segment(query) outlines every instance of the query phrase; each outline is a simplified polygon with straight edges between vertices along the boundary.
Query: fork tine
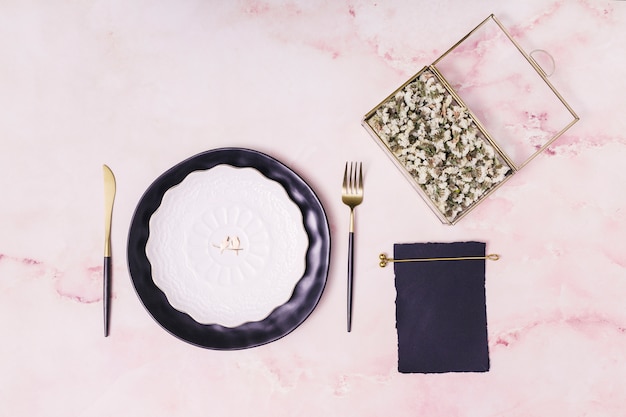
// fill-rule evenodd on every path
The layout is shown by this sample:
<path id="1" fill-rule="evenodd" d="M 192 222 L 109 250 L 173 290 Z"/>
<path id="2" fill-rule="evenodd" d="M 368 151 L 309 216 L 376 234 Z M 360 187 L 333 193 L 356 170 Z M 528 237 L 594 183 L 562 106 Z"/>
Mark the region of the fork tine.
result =
<path id="1" fill-rule="evenodd" d="M 357 187 L 356 192 L 359 194 L 363 194 L 363 163 L 361 162 L 359 162 L 359 182 L 357 183 Z"/>
<path id="2" fill-rule="evenodd" d="M 348 190 L 350 194 L 353 194 L 354 186 L 354 162 L 351 162 L 350 165 L 349 184 L 349 190 Z"/>
<path id="3" fill-rule="evenodd" d="M 352 194 L 352 184 L 354 184 L 354 182 L 352 179 L 352 170 L 353 172 L 352 166 L 354 163 L 355 162 L 350 162 L 350 167 L 348 171 L 348 194 Z"/>
<path id="4" fill-rule="evenodd" d="M 344 173 L 343 181 L 342 186 L 342 190 L 345 194 L 347 192 L 348 186 L 348 162 L 346 162 Z"/>
<path id="5" fill-rule="evenodd" d="M 350 193 L 351 181 L 351 175 L 352 169 L 351 162 L 347 162 L 346 165 L 346 193 L 348 194 Z"/>

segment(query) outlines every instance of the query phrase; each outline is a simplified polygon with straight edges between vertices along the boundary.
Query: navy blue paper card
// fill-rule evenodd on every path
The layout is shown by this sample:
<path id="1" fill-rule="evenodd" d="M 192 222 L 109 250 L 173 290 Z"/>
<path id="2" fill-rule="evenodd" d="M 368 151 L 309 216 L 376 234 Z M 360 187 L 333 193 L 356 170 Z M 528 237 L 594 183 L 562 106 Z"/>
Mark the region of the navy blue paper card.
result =
<path id="1" fill-rule="evenodd" d="M 475 260 L 461 260 L 418 262 L 395 262 L 394 267 L 396 291 L 396 324 L 398 336 L 398 371 L 404 373 L 486 372 L 489 368 L 485 290 L 485 259 Z M 484 257 L 486 244 L 479 242 L 458 242 L 452 243 L 394 244 L 394 259 L 468 257 Z"/>

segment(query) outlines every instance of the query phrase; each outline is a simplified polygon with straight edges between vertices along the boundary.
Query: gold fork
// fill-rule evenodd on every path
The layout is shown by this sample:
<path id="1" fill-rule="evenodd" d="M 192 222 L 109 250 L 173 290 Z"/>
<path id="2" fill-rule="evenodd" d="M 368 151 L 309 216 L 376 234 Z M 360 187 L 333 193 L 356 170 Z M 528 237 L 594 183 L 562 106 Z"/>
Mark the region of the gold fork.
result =
<path id="1" fill-rule="evenodd" d="M 351 162 L 346 164 L 344 174 L 342 189 L 342 200 L 350 209 L 349 237 L 348 256 L 347 298 L 347 331 L 351 332 L 352 312 L 353 272 L 354 244 L 353 246 L 354 234 L 354 208 L 363 201 L 363 190 L 362 167 L 362 163 Z"/>

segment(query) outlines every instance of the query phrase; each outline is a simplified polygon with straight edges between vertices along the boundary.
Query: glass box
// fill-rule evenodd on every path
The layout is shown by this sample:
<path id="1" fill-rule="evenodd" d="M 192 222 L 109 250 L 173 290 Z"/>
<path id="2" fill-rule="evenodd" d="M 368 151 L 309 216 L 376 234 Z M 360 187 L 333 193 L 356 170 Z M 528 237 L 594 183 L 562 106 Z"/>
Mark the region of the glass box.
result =
<path id="1" fill-rule="evenodd" d="M 577 115 L 548 80 L 549 75 L 533 56 L 536 51 L 552 58 L 541 49 L 527 54 L 494 15 L 490 15 L 457 43 L 431 64 L 423 68 L 364 116 L 362 124 L 390 157 L 443 223 L 452 225 L 456 223 L 579 120 Z"/>

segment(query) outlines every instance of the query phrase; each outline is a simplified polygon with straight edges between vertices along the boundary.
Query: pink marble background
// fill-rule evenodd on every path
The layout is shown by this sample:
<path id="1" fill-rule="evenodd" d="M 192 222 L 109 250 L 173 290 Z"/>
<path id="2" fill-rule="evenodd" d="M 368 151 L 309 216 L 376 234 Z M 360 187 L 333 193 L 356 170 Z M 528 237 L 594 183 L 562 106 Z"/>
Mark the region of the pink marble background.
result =
<path id="1" fill-rule="evenodd" d="M 82 1 L 4 0 L 0 5 L 0 183 L 2 187 L 0 225 L 0 416 L 363 416 L 626 416 L 626 253 L 624 248 L 626 191 L 626 120 L 623 116 L 626 60 L 626 2 L 593 0 L 504 2 L 498 1 L 323 1 Z M 332 262 L 326 290 L 316 310 L 294 333 L 272 344 L 244 351 L 220 352 L 193 347 L 165 333 L 145 311 L 132 286 L 126 265 L 126 237 L 133 210 L 144 190 L 164 170 L 195 153 L 222 146 L 243 146 L 269 153 L 295 169 L 315 188 L 327 211 L 333 235 Z M 582 120 L 455 227 L 441 225 L 359 123 L 363 115 L 418 70 L 436 58 L 490 13 L 495 13 L 527 50 L 546 49 L 558 64 L 551 80 L 580 116 Z M 484 374 L 401 375 L 397 371 L 393 270 L 377 267 L 377 256 L 397 242 L 454 241 L 480 239 L 503 258 L 487 268 L 487 305 L 491 370 Z M 345 160 L 365 162 L 366 200 L 357 210 L 355 313 L 352 333 L 345 332 L 345 287 L 348 211 L 340 200 L 340 180 Z M 111 337 L 102 337 L 102 163 L 114 169 L 118 184 L 113 230 L 114 282 Z"/>

